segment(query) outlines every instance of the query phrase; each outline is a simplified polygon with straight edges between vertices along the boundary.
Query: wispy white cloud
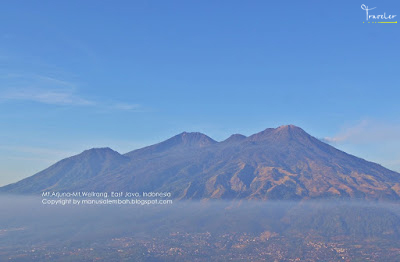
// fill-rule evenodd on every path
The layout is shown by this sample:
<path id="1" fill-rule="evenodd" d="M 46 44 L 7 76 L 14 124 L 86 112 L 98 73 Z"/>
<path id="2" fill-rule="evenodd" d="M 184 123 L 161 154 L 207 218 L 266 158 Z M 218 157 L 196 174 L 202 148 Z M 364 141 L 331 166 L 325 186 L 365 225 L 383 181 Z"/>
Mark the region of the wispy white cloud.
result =
<path id="1" fill-rule="evenodd" d="M 0 75 L 0 84 L 6 87 L 0 88 L 0 101 L 27 101 L 60 106 L 88 106 L 95 107 L 99 109 L 138 112 L 143 110 L 141 105 L 133 103 L 102 101 L 88 98 L 79 93 L 77 85 L 73 82 L 43 75 L 33 74 L 25 74 L 8 73 Z"/>
<path id="2" fill-rule="evenodd" d="M 112 105 L 111 108 L 119 110 L 130 111 L 134 111 L 141 110 L 141 106 L 138 104 L 134 104 L 120 103 L 116 103 Z"/>
<path id="3" fill-rule="evenodd" d="M 347 152 L 381 164 L 400 173 L 400 123 L 396 122 L 385 122 L 372 119 L 366 119 L 353 124 L 355 125 L 344 127 L 335 135 L 330 137 L 326 137 L 322 140 L 333 145 L 338 148 Z"/>
<path id="4" fill-rule="evenodd" d="M 95 105 L 95 102 L 85 98 L 78 94 L 76 85 L 71 82 L 47 76 L 35 74 L 28 74 L 8 73 L 2 75 L 1 82 L 3 89 L 0 93 L 0 100 L 3 101 L 18 100 L 35 102 L 54 105 Z"/>
<path id="5" fill-rule="evenodd" d="M 0 99 L 7 100 L 20 100 L 37 102 L 46 104 L 59 105 L 79 105 L 84 106 L 97 104 L 93 101 L 83 98 L 69 90 L 53 90 L 33 88 L 26 88 L 24 89 L 10 90 L 0 94 Z"/>
<path id="6" fill-rule="evenodd" d="M 74 88 L 77 86 L 74 83 L 59 79 L 52 77 L 40 75 L 35 75 L 35 76 L 38 80 L 45 81 L 49 83 L 54 84 L 61 86 L 72 87 L 70 88 Z"/>
<path id="7" fill-rule="evenodd" d="M 348 126 L 344 128 L 335 135 L 330 137 L 326 137 L 322 140 L 332 143 L 349 143 L 360 144 L 364 143 L 385 142 L 400 142 L 400 124 L 396 123 L 390 123 L 369 119 L 365 119 L 351 126 Z"/>

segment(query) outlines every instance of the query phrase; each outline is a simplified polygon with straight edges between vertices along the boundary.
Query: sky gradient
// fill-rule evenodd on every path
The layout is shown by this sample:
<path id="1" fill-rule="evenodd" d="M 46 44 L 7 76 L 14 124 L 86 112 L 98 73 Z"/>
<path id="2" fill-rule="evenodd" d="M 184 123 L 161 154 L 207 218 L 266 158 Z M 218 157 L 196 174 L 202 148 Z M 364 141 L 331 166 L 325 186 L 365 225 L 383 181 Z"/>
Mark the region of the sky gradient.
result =
<path id="1" fill-rule="evenodd" d="M 381 164 L 396 171 L 400 171 L 400 86 L 399 53 L 400 24 L 367 24 L 362 4 L 376 8 L 370 13 L 400 15 L 400 1 L 336 1 L 332 4 L 325 1 L 121 1 L 117 3 L 93 1 L 44 1 L 39 4 L 28 1 L 3 3 L 0 13 L 0 176 L 0 185 L 11 183 L 33 174 L 64 158 L 93 147 L 110 147 L 122 153 L 164 140 L 183 131 L 195 131 L 202 132 L 217 140 L 223 140 L 233 133 L 251 134 L 284 124 L 292 124 L 346 152 Z"/>

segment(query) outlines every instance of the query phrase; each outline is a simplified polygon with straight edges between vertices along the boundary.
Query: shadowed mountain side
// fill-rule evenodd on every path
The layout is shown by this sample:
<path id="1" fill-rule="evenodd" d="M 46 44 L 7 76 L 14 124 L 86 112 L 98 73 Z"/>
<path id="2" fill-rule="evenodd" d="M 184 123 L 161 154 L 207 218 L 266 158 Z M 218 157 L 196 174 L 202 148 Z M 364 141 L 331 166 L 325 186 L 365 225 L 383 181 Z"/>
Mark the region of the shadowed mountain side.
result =
<path id="1" fill-rule="evenodd" d="M 140 149 L 121 155 L 109 149 L 110 158 L 107 163 L 98 158 L 88 159 L 83 156 L 85 152 L 69 159 L 75 160 L 68 164 L 74 167 L 73 173 L 69 166 L 60 164 L 67 159 L 29 178 L 12 185 L 0 188 L 1 192 L 34 193 L 50 189 L 67 190 L 126 191 L 170 191 L 176 199 L 290 199 L 295 200 L 317 198 L 400 199 L 400 175 L 379 165 L 345 153 L 311 136 L 299 127 L 290 125 L 276 128 L 270 128 L 248 137 L 236 134 L 219 143 L 200 133 L 183 133 L 158 144 Z M 84 168 L 93 172 L 83 172 L 78 167 L 83 163 L 92 163 Z M 55 168 L 62 165 L 65 169 Z"/>
<path id="2" fill-rule="evenodd" d="M 110 174 L 112 171 L 129 162 L 129 158 L 118 153 L 109 148 L 96 148 L 94 149 L 86 150 L 80 154 L 64 159 L 44 170 L 32 176 L 22 180 L 17 183 L 11 184 L 0 188 L 0 191 L 14 193 L 32 193 L 50 190 L 62 190 L 66 188 L 73 188 L 78 186 L 81 184 L 87 184 L 91 178 Z"/>

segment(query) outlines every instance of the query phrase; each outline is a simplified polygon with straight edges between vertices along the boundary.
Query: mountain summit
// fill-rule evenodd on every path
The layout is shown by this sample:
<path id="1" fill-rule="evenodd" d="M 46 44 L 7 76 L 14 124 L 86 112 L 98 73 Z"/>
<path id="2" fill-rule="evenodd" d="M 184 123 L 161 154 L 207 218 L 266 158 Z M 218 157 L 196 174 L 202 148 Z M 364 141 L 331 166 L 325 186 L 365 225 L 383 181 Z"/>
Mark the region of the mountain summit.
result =
<path id="1" fill-rule="evenodd" d="M 286 125 L 276 128 L 268 128 L 261 132 L 255 134 L 249 137 L 249 140 L 254 141 L 261 141 L 268 140 L 277 142 L 278 141 L 284 142 L 293 139 L 308 139 L 310 136 L 304 130 L 299 127 L 292 125 Z"/>
<path id="2" fill-rule="evenodd" d="M 276 128 L 270 128 L 248 137 L 236 134 L 221 142 L 217 142 L 204 134 L 183 132 L 163 142 L 127 153 L 123 155 L 110 149 L 93 149 L 63 160 L 40 172 L 19 182 L 0 188 L 0 192 L 33 194 L 49 190 L 132 191 L 136 192 L 153 191 L 170 191 L 176 199 L 288 199 L 292 200 L 326 198 L 381 199 L 400 200 L 400 174 L 373 163 L 345 153 L 313 137 L 300 128 L 292 125 L 287 125 Z"/>
<path id="3" fill-rule="evenodd" d="M 133 158 L 143 156 L 150 154 L 157 154 L 169 151 L 177 151 L 190 150 L 194 150 L 206 147 L 216 143 L 218 143 L 206 135 L 198 132 L 184 132 L 177 135 L 160 143 L 136 150 L 127 153 L 126 156 Z"/>

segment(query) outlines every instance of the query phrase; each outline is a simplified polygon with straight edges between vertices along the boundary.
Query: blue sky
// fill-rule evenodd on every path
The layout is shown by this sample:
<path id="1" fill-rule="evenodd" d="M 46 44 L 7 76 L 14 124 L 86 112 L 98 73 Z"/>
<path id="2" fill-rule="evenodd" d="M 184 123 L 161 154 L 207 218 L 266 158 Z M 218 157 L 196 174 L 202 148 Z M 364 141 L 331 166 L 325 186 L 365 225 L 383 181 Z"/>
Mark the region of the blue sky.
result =
<path id="1" fill-rule="evenodd" d="M 183 131 L 199 131 L 221 141 L 234 132 L 249 135 L 267 128 L 287 124 L 293 124 L 345 151 L 400 171 L 400 82 L 399 57 L 400 24 L 367 24 L 361 4 L 376 8 L 370 13 L 400 15 L 400 3 L 396 1 L 273 1 L 181 1 L 57 1 L 43 1 L 36 3 L 29 1 L 3 3 L 0 14 L 0 185 L 10 183 L 33 174 L 64 158 L 93 147 L 110 147 L 122 153 L 163 140 Z"/>

